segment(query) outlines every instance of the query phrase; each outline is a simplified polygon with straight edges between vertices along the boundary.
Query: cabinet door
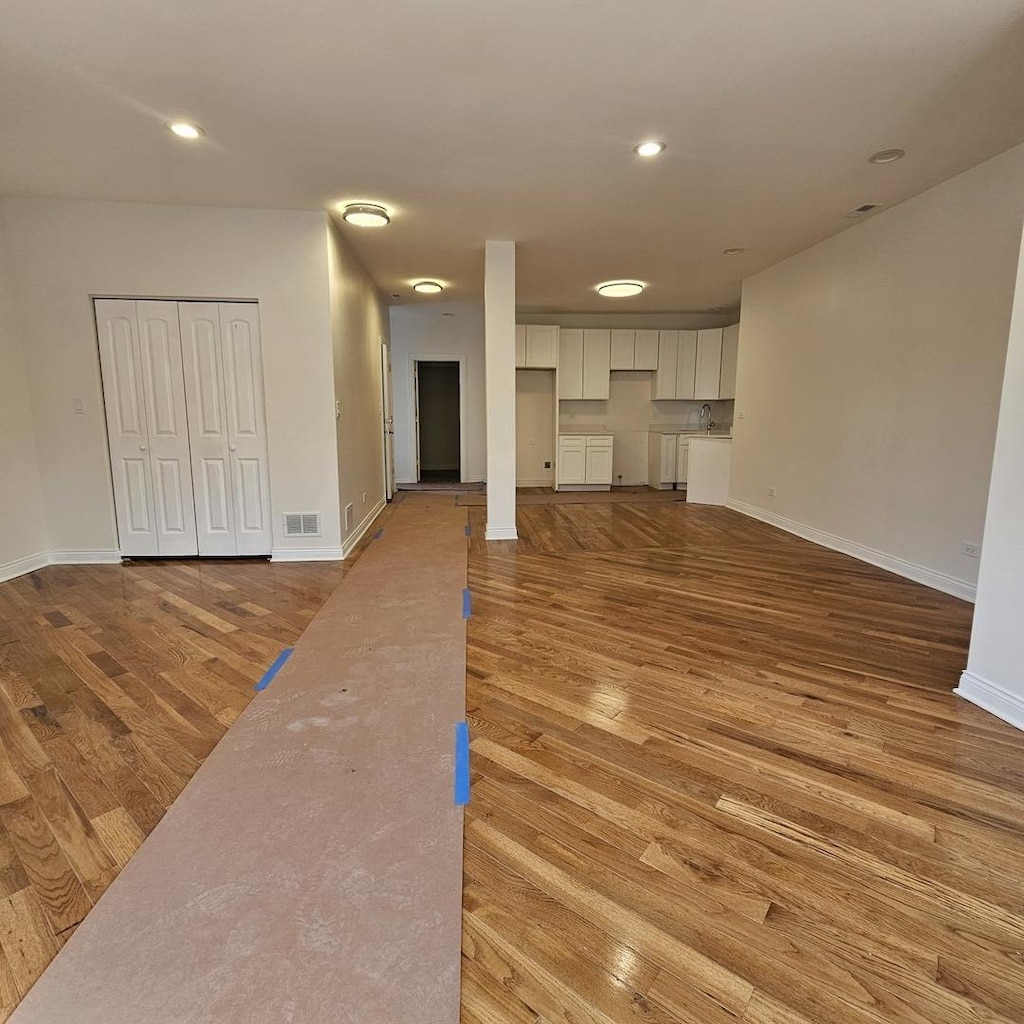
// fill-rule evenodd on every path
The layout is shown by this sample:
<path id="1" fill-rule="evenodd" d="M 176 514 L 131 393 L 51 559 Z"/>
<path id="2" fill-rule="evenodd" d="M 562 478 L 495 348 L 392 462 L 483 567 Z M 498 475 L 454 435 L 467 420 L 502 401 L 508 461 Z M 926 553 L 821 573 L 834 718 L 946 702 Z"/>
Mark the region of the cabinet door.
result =
<path id="1" fill-rule="evenodd" d="M 517 368 L 526 368 L 528 364 L 527 361 L 527 327 L 524 325 L 516 325 L 515 332 L 515 364 Z"/>
<path id="2" fill-rule="evenodd" d="M 634 331 L 621 329 L 610 331 L 610 344 L 611 348 L 610 363 L 610 370 L 634 370 Z"/>
<path id="3" fill-rule="evenodd" d="M 700 400 L 719 398 L 722 356 L 722 329 L 697 331 L 697 356 L 694 398 Z"/>
<path id="4" fill-rule="evenodd" d="M 721 380 L 719 398 L 724 399 L 734 399 L 736 392 L 735 388 L 738 357 L 738 345 L 739 325 L 735 324 L 723 329 L 721 368 Z"/>
<path id="5" fill-rule="evenodd" d="M 678 439 L 676 435 L 661 435 L 660 454 L 660 470 L 659 483 L 676 483 L 676 471 Z"/>
<path id="6" fill-rule="evenodd" d="M 584 356 L 583 331 L 579 329 L 561 329 L 559 334 L 558 399 L 583 399 L 583 376 Z"/>
<path id="7" fill-rule="evenodd" d="M 677 483 L 685 483 L 687 480 L 688 468 L 689 438 L 684 436 L 679 436 L 677 440 L 676 465 L 676 474 L 675 479 Z"/>
<path id="8" fill-rule="evenodd" d="M 583 399 L 608 399 L 610 391 L 610 330 L 584 330 L 583 355 Z"/>
<path id="9" fill-rule="evenodd" d="M 653 330 L 636 330 L 634 340 L 634 355 L 633 368 L 637 370 L 656 370 L 658 366 L 658 332 Z"/>
<path id="10" fill-rule="evenodd" d="M 676 399 L 676 382 L 679 351 L 679 331 L 658 331 L 658 363 L 654 381 L 653 394 L 653 399 Z"/>
<path id="11" fill-rule="evenodd" d="M 613 448 L 609 446 L 602 446 L 598 447 L 586 447 L 586 484 L 608 485 L 612 483 L 613 456 Z"/>
<path id="12" fill-rule="evenodd" d="M 698 345 L 696 331 L 681 331 L 680 336 L 679 351 L 676 375 L 676 397 L 680 399 L 690 399 L 694 398 L 696 364 Z"/>
<path id="13" fill-rule="evenodd" d="M 526 366 L 533 368 L 555 368 L 557 364 L 559 330 L 558 326 L 542 325 L 531 325 L 526 327 Z"/>
<path id="14" fill-rule="evenodd" d="M 559 438 L 557 474 L 558 483 L 570 485 L 586 483 L 586 449 L 583 437 L 576 438 Z"/>

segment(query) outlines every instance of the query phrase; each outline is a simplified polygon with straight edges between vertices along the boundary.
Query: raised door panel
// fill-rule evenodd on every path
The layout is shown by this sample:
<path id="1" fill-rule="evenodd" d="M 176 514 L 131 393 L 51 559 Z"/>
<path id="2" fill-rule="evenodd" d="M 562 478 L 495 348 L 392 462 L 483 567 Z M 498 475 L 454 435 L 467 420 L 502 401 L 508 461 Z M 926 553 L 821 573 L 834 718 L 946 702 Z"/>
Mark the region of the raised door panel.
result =
<path id="1" fill-rule="evenodd" d="M 559 335 L 558 396 L 560 400 L 583 399 L 583 331 L 579 329 L 561 329 Z"/>
<path id="2" fill-rule="evenodd" d="M 270 554 L 272 546 L 265 408 L 258 308 L 254 303 L 223 303 L 219 305 L 225 402 L 235 535 L 238 554 L 251 555 Z"/>
<path id="3" fill-rule="evenodd" d="M 676 372 L 676 397 L 680 399 L 690 399 L 694 397 L 697 348 L 697 331 L 681 331 Z"/>
<path id="4" fill-rule="evenodd" d="M 126 556 L 156 555 L 160 553 L 155 522 L 147 417 L 139 343 L 136 302 L 129 300 L 95 300 L 95 310 L 117 527 L 120 553 Z"/>
<path id="5" fill-rule="evenodd" d="M 175 302 L 139 301 L 137 305 L 141 364 L 145 390 L 155 517 L 159 554 L 164 555 L 194 555 L 198 553 L 183 370 L 177 307 Z"/>
<path id="6" fill-rule="evenodd" d="M 658 366 L 658 332 L 654 330 L 635 330 L 633 368 L 637 370 L 656 370 Z"/>
<path id="7" fill-rule="evenodd" d="M 694 398 L 700 400 L 713 400 L 719 398 L 722 354 L 722 328 L 697 331 L 697 354 Z"/>
<path id="8" fill-rule="evenodd" d="M 610 330 L 584 330 L 583 351 L 583 379 L 582 398 L 587 399 L 608 399 L 610 391 Z"/>
<path id="9" fill-rule="evenodd" d="M 660 483 L 671 483 L 676 482 L 677 440 L 676 435 L 661 435 L 660 456 Z"/>
<path id="10" fill-rule="evenodd" d="M 229 458 L 228 417 L 226 406 L 219 308 L 215 303 L 184 302 L 179 304 L 179 315 L 195 500 L 196 527 L 199 553 L 203 555 L 233 555 L 237 553 L 232 506 L 232 475 Z"/>
<path id="11" fill-rule="evenodd" d="M 587 447 L 586 452 L 586 484 L 610 485 L 612 481 L 613 469 L 613 448 L 609 445 L 599 447 Z"/>
<path id="12" fill-rule="evenodd" d="M 527 329 L 525 325 L 516 325 L 515 332 L 515 364 L 517 368 L 523 368 L 527 367 Z"/>
<path id="13" fill-rule="evenodd" d="M 735 399 L 736 393 L 736 380 L 738 357 L 738 347 L 739 325 L 735 324 L 725 328 L 723 332 L 721 367 L 721 377 L 719 397 L 723 399 Z"/>
<path id="14" fill-rule="evenodd" d="M 559 484 L 570 485 L 584 484 L 586 480 L 586 450 L 582 439 L 577 443 L 571 443 L 567 444 L 560 441 L 558 449 L 557 479 Z"/>
<path id="15" fill-rule="evenodd" d="M 683 483 L 687 482 L 688 468 L 689 444 L 689 438 L 684 436 L 680 436 L 677 442 L 676 465 L 676 483 Z"/>
<path id="16" fill-rule="evenodd" d="M 610 370 L 634 370 L 634 358 L 635 334 L 634 330 L 617 329 L 610 332 L 610 344 L 611 348 L 610 363 Z"/>
<path id="17" fill-rule="evenodd" d="M 679 352 L 679 331 L 658 331 L 658 364 L 654 381 L 653 396 L 655 400 L 664 399 L 676 399 L 677 371 Z"/>
<path id="18" fill-rule="evenodd" d="M 527 366 L 533 368 L 551 369 L 556 367 L 558 363 L 559 327 L 550 325 L 531 325 L 526 328 L 526 356 Z"/>

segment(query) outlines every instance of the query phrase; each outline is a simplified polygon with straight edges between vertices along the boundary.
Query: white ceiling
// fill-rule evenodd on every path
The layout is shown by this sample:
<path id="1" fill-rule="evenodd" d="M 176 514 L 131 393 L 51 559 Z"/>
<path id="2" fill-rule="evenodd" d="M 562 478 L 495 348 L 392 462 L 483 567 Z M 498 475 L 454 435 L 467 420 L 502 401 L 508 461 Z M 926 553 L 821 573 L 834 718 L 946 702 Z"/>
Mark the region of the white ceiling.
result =
<path id="1" fill-rule="evenodd" d="M 395 209 L 389 229 L 345 231 L 384 293 L 410 298 L 409 280 L 422 276 L 450 282 L 446 302 L 480 295 L 484 238 L 512 238 L 519 243 L 519 305 L 536 310 L 695 310 L 736 304 L 741 278 L 852 224 L 842 214 L 866 200 L 891 205 L 1024 140 L 1024 11 L 1019 0 L 716 0 L 385 0 L 377 3 L 322 0 L 4 0 L 0 44 L 0 194 L 168 203 L 323 209 L 340 200 L 378 200 Z M 649 281 L 643 297 L 615 302 L 594 295 L 593 284 L 617 276 Z M 193 118 L 208 134 L 200 143 L 182 143 L 161 127 L 171 117 Z M 640 161 L 630 148 L 644 137 L 664 138 L 670 149 L 654 161 Z M 905 160 L 882 168 L 867 164 L 868 154 L 890 146 L 908 150 Z M 736 258 L 720 254 L 731 245 L 749 250 Z"/>

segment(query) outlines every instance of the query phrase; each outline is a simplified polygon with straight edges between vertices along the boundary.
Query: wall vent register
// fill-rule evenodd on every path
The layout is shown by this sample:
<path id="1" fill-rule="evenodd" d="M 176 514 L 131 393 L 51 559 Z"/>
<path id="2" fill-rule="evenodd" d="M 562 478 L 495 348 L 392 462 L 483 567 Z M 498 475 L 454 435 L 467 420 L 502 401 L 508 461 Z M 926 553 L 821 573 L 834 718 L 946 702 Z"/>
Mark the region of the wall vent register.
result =
<path id="1" fill-rule="evenodd" d="M 296 536 L 321 536 L 320 521 L 320 513 L 287 513 L 283 515 L 285 536 L 291 537 Z"/>

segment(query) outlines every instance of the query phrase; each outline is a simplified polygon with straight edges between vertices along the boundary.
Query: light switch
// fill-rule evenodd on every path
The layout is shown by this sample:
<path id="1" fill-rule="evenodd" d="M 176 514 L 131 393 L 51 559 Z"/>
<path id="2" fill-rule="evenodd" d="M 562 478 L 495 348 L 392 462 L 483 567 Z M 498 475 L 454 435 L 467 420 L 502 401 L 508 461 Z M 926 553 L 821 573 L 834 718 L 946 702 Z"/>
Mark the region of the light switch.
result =
<path id="1" fill-rule="evenodd" d="M 84 399 L 77 397 L 73 399 L 72 407 L 73 405 L 73 411 L 75 415 L 84 415 L 85 411 L 84 404 Z"/>
<path id="2" fill-rule="evenodd" d="M 341 407 L 340 400 L 336 400 L 336 418 L 340 418 L 341 411 Z"/>

